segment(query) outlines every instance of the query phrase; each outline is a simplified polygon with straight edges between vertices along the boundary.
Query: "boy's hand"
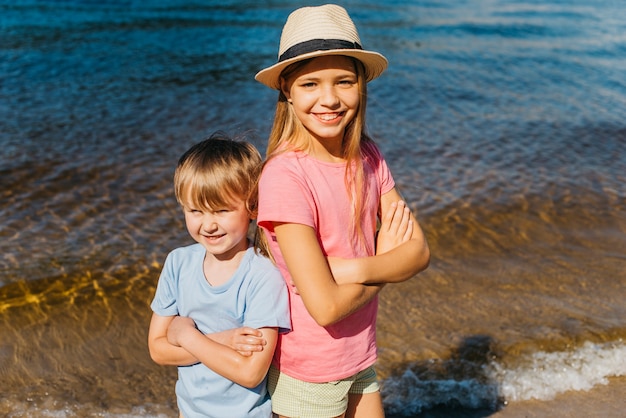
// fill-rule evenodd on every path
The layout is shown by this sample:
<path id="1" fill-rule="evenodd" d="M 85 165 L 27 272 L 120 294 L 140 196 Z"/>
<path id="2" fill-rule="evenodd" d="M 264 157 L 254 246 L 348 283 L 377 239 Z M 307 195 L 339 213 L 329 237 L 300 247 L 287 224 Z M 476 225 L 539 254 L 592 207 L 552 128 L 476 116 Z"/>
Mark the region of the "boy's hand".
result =
<path id="1" fill-rule="evenodd" d="M 219 342 L 233 349 L 243 356 L 251 356 L 255 352 L 259 352 L 263 351 L 264 347 L 267 343 L 261 331 L 257 329 L 249 327 L 241 327 L 221 332 L 219 335 Z"/>
<path id="2" fill-rule="evenodd" d="M 413 233 L 413 223 L 411 219 L 411 214 L 409 209 L 404 201 L 398 201 L 397 203 L 393 203 L 389 211 L 383 215 L 377 238 L 376 253 L 378 255 L 389 251 L 410 239 Z"/>

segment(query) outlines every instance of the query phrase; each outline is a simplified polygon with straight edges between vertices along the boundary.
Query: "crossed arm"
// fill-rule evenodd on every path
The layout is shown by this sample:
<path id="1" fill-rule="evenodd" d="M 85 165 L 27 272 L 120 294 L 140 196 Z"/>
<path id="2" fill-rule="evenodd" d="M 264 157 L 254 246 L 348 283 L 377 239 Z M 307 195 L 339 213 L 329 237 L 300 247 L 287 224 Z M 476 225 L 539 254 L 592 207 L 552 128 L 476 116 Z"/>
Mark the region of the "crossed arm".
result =
<path id="1" fill-rule="evenodd" d="M 376 255 L 355 259 L 340 259 L 326 258 L 319 245 L 314 229 L 306 225 L 289 223 L 274 223 L 274 229 L 279 246 L 293 281 L 308 311 L 320 326 L 328 326 L 344 318 L 359 309 L 367 303 L 388 283 L 405 281 L 426 268 L 430 259 L 430 252 L 422 230 L 395 188 L 381 197 L 381 211 L 383 215 L 377 243 Z"/>
<path id="2" fill-rule="evenodd" d="M 187 317 L 173 316 L 164 317 L 153 313 L 149 329 L 148 344 L 152 359 L 158 364 L 182 366 L 194 364 L 200 362 L 215 372 L 228 379 L 243 386 L 250 388 L 256 387 L 266 376 L 273 355 L 279 331 L 275 328 L 262 328 L 258 330 L 252 328 L 244 327 L 219 333 L 207 335 L 202 334 L 195 326 L 193 320 Z"/>

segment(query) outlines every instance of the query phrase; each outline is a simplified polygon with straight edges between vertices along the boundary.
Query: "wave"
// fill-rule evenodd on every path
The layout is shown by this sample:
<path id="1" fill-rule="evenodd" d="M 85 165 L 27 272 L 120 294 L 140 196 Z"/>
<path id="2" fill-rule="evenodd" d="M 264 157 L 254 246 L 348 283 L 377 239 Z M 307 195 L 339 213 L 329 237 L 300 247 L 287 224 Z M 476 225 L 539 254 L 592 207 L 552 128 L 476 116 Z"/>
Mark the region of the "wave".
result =
<path id="1" fill-rule="evenodd" d="M 607 385 L 609 377 L 626 376 L 626 345 L 621 339 L 610 343 L 594 343 L 587 341 L 581 346 L 568 351 L 552 352 L 537 352 L 523 356 L 515 361 L 516 365 L 508 366 L 502 362 L 494 360 L 482 365 L 474 365 L 473 371 L 480 370 L 478 375 L 469 375 L 462 378 L 437 378 L 437 373 L 432 371 L 439 366 L 430 367 L 411 365 L 401 375 L 387 378 L 383 383 L 382 393 L 386 412 L 398 417 L 412 417 L 421 412 L 444 405 L 450 407 L 469 409 L 486 409 L 494 411 L 503 408 L 507 403 L 534 399 L 542 401 L 553 400 L 557 395 L 570 391 L 587 391 L 598 385 Z"/>
<path id="2" fill-rule="evenodd" d="M 550 400 L 560 393 L 572 390 L 589 390 L 598 384 L 608 384 L 608 377 L 626 375 L 626 345 L 621 340 L 611 343 L 599 344 L 585 342 L 582 347 L 566 352 L 538 352 L 531 355 L 520 366 L 510 369 L 494 362 L 493 378 L 499 382 L 500 391 L 506 400 L 515 401 L 534 399 L 541 400 Z"/>

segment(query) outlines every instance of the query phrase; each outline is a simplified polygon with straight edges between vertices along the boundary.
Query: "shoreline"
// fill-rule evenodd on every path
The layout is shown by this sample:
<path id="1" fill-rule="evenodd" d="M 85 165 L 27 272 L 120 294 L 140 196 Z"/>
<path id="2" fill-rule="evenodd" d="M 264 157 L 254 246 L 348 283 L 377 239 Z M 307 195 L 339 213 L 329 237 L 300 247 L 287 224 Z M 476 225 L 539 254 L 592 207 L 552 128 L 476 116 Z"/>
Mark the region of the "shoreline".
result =
<path id="1" fill-rule="evenodd" d="M 626 376 L 610 377 L 607 385 L 597 385 L 588 391 L 570 391 L 560 394 L 552 400 L 543 401 L 535 400 L 512 402 L 500 411 L 495 412 L 492 416 L 499 418 L 570 417 L 598 418 L 623 417 L 626 410 Z"/>

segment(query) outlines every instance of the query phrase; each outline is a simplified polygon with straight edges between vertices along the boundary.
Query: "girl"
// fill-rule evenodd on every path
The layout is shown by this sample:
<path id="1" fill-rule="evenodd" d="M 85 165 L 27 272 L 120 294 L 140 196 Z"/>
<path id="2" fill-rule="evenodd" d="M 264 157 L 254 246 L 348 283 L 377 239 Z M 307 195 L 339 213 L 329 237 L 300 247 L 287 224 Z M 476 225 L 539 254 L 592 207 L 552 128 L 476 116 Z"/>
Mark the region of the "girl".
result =
<path id="1" fill-rule="evenodd" d="M 396 190 L 392 176 L 377 147 L 365 132 L 366 82 L 378 77 L 388 65 L 386 59 L 378 53 L 363 50 L 356 28 L 345 10 L 335 5 L 299 8 L 288 17 L 281 36 L 278 63 L 259 72 L 255 79 L 280 92 L 268 145 L 266 162 L 259 183 L 259 225 L 265 232 L 271 252 L 289 287 L 292 331 L 280 336 L 269 378 L 269 387 L 274 412 L 284 417 L 384 417 L 382 402 L 373 366 L 376 360 L 376 329 L 377 295 L 385 283 L 405 281 L 427 267 L 430 255 L 422 230 Z M 379 237 L 375 239 L 377 220 L 383 225 Z"/>

